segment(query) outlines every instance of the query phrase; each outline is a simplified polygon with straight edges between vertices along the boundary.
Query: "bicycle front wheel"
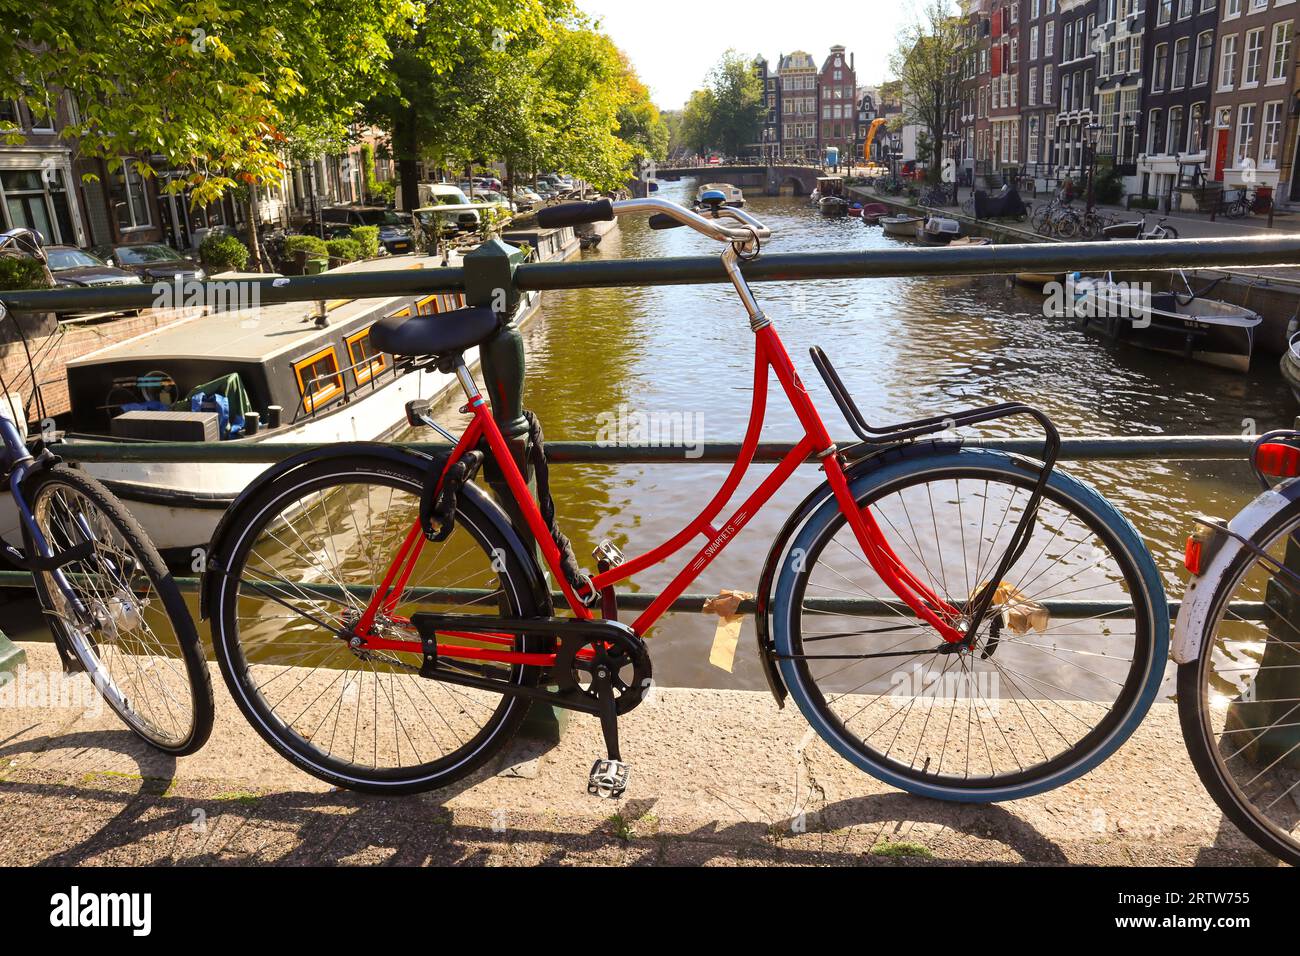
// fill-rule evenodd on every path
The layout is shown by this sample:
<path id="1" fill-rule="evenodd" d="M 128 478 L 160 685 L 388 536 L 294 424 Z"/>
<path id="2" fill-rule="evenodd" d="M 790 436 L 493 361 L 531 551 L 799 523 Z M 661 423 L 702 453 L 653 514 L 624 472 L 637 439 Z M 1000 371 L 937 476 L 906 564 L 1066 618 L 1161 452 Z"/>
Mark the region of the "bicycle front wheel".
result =
<path id="1" fill-rule="evenodd" d="M 81 472 L 59 465 L 35 475 L 27 488 L 29 509 L 41 534 L 57 556 L 81 547 L 88 554 L 55 570 L 34 573 L 37 595 L 54 636 L 84 669 L 108 704 L 134 732 L 156 748 L 176 756 L 196 752 L 210 736 L 214 714 L 211 684 L 195 624 L 176 585 L 159 554 L 137 522 L 102 484 Z M 23 527 L 28 554 L 37 553 L 29 530 Z"/>
<path id="2" fill-rule="evenodd" d="M 1246 550 L 1228 567 L 1213 596 L 1198 659 L 1178 668 L 1178 703 L 1185 742 L 1201 780 L 1226 816 L 1259 846 L 1294 865 L 1300 865 L 1300 588 L 1279 566 L 1300 567 L 1300 502 L 1286 507 L 1252 539 L 1261 552 Z"/>
<path id="3" fill-rule="evenodd" d="M 980 802 L 1019 798 L 1063 785 L 1093 768 L 1120 746 L 1138 725 L 1159 690 L 1168 643 L 1168 616 L 1158 573 L 1135 529 L 1096 492 L 1061 472 L 1053 472 L 1026 548 L 995 585 L 997 594 L 969 652 L 958 654 L 886 587 L 866 558 L 833 497 L 822 503 L 793 538 L 774 591 L 773 636 L 790 693 L 819 734 L 841 755 L 876 777 L 913 793 L 941 799 Z M 966 607 L 993 575 L 1032 494 L 1038 467 L 1026 460 L 980 449 L 924 454 L 901 452 L 851 483 L 856 502 L 873 516 L 893 552 L 931 591 L 958 609 Z"/>

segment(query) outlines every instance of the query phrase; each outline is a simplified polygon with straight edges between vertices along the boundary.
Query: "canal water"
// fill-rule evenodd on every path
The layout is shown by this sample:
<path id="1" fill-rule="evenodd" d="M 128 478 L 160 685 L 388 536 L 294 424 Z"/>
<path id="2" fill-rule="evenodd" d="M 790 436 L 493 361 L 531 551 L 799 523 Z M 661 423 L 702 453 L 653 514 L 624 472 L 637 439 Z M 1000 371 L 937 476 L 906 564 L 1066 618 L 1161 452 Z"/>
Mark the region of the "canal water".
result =
<path id="1" fill-rule="evenodd" d="M 1289 425 L 1298 409 L 1268 356 L 1244 376 L 1126 347 L 1109 347 L 1061 319 L 1043 317 L 1043 296 L 999 277 L 853 280 L 756 284 L 756 296 L 778 329 L 834 437 L 851 434 L 808 358 L 809 346 L 824 347 L 870 422 L 881 425 L 1011 399 L 1046 409 L 1065 436 L 1225 434 Z M 542 419 L 548 440 L 643 440 L 648 434 L 686 439 L 682 462 L 660 465 L 560 465 L 550 471 L 560 522 L 583 562 L 601 538 L 609 538 L 629 556 L 649 550 L 684 526 L 712 496 L 728 468 L 689 460 L 691 441 L 740 441 L 749 417 L 754 343 L 744 311 L 728 285 L 547 292 L 542 315 L 525 331 L 528 357 L 526 404 Z M 1228 515 L 1255 495 L 1247 466 L 1234 462 L 1067 462 L 1064 469 L 1094 484 L 1134 521 L 1151 548 L 1173 594 L 1179 593 L 1182 546 L 1194 512 Z M 751 620 L 746 620 L 732 674 L 708 663 L 717 618 L 685 613 L 665 616 L 649 636 L 657 680 L 666 686 L 762 689 Z M 893 249 L 900 243 L 856 219 L 824 219 L 801 197 L 752 197 L 747 208 L 775 230 L 769 252 Z M 689 591 L 754 590 L 770 542 L 789 513 L 821 475 L 809 465 L 775 497 Z M 687 229 L 653 231 L 640 219 L 625 219 L 586 259 L 698 255 L 720 253 L 719 245 Z M 801 431 L 774 381 L 763 440 L 794 440 Z M 697 540 L 667 564 L 637 576 L 633 589 L 657 591 L 669 582 L 704 539 Z M 664 186 L 661 196 L 687 203 L 699 184 L 689 180 Z M 1032 426 L 1013 420 L 986 426 L 983 435 L 1032 434 Z M 733 509 L 771 468 L 755 466 L 733 500 Z"/>
<path id="2" fill-rule="evenodd" d="M 1254 371 L 1243 376 L 1131 348 L 1107 346 L 1061 319 L 1044 317 L 1042 295 L 1000 277 L 848 280 L 757 284 L 755 295 L 778 329 L 834 437 L 849 437 L 848 429 L 808 358 L 809 346 L 823 346 L 871 423 L 882 425 L 1008 400 L 1030 402 L 1049 413 L 1065 436 L 1224 434 L 1289 425 L 1298 411 L 1270 356 L 1261 356 Z M 751 399 L 753 340 L 744 311 L 728 285 L 547 292 L 541 313 L 525 330 L 528 365 L 526 403 L 543 421 L 547 439 L 639 442 L 656 435 L 685 446 L 676 463 L 649 465 L 559 465 L 550 472 L 561 525 L 586 567 L 595 544 L 608 537 L 630 557 L 654 548 L 690 521 L 723 481 L 728 468 L 692 461 L 690 449 L 700 442 L 740 441 L 746 429 Z M 1242 462 L 1067 462 L 1063 468 L 1095 485 L 1133 520 L 1153 551 L 1173 596 L 1179 596 L 1182 545 L 1193 513 L 1232 514 L 1256 493 Z M 746 619 L 731 673 L 708 663 L 717 617 L 685 613 L 666 615 L 649 635 L 657 682 L 665 685 L 762 690 L 752 622 Z M 749 209 L 775 230 L 769 252 L 894 249 L 900 243 L 856 219 L 823 219 L 804 198 L 751 196 Z M 819 482 L 820 472 L 808 465 L 771 500 L 689 591 L 754 590 L 771 540 L 791 510 Z M 634 218 L 583 257 L 597 259 L 718 254 L 721 247 L 688 229 L 653 231 Z M 49 639 L 33 600 L 7 605 L 5 631 L 15 639 Z M 763 440 L 795 440 L 801 429 L 774 382 Z M 640 575 L 630 586 L 639 591 L 660 591 L 703 543 L 702 537 L 666 564 Z M 970 434 L 993 436 L 1034 434 L 1028 422 L 1012 419 Z M 732 510 L 771 469 L 756 465 L 733 498 Z M 663 187 L 664 197 L 688 203 L 697 184 L 689 180 Z M 455 401 L 438 414 L 455 427 Z"/>

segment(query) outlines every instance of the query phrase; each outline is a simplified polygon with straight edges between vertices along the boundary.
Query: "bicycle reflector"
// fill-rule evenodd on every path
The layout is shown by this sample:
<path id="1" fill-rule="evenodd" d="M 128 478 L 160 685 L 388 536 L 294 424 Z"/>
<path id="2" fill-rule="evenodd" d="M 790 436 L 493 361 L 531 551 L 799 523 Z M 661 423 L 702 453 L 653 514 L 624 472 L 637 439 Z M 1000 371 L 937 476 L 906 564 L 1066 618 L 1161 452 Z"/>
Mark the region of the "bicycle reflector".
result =
<path id="1" fill-rule="evenodd" d="M 1194 576 L 1201 576 L 1217 549 L 1221 536 L 1215 527 L 1201 525 L 1187 539 L 1184 558 L 1184 564 L 1187 570 Z"/>
<path id="2" fill-rule="evenodd" d="M 1255 465 L 1262 474 L 1274 477 L 1294 477 L 1300 474 L 1300 448 L 1278 442 L 1266 442 L 1259 445 L 1255 454 Z"/>

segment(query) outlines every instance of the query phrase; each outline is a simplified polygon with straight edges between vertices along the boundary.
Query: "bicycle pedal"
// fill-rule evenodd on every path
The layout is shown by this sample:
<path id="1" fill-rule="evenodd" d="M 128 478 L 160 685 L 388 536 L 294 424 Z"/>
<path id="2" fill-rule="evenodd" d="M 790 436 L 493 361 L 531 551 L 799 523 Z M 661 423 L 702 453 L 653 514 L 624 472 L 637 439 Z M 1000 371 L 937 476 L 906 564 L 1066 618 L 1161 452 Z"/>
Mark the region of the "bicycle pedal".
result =
<path id="1" fill-rule="evenodd" d="M 619 799 L 626 790 L 630 769 L 629 765 L 619 760 L 597 759 L 592 766 L 588 783 L 588 794 L 605 799 Z"/>
<path id="2" fill-rule="evenodd" d="M 604 562 L 611 568 L 622 564 L 625 559 L 621 550 L 608 539 L 602 539 L 592 552 L 593 559 Z"/>

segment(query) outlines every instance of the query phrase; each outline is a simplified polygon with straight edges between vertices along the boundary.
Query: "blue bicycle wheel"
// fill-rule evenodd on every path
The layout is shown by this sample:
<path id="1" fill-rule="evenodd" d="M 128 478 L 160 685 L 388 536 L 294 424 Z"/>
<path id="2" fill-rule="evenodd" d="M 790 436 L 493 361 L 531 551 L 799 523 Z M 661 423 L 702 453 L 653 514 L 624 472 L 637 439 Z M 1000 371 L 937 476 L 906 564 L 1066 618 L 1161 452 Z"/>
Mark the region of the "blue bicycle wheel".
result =
<path id="1" fill-rule="evenodd" d="M 1023 458 L 980 449 L 921 449 L 888 453 L 850 482 L 855 500 L 873 516 L 894 553 L 936 596 L 963 610 L 984 585 L 993 583 L 996 596 L 967 649 L 947 644 L 881 582 L 831 496 L 813 508 L 786 548 L 773 592 L 772 634 L 781 672 L 802 713 L 831 747 L 872 776 L 913 793 L 947 801 L 986 802 L 1020 798 L 1061 786 L 1091 770 L 1122 745 L 1140 723 L 1160 688 L 1170 639 L 1167 604 L 1157 569 L 1134 527 L 1093 489 L 1057 470 L 1048 483 L 1028 544 L 999 581 L 990 582 L 1038 478 L 1038 465 Z"/>

